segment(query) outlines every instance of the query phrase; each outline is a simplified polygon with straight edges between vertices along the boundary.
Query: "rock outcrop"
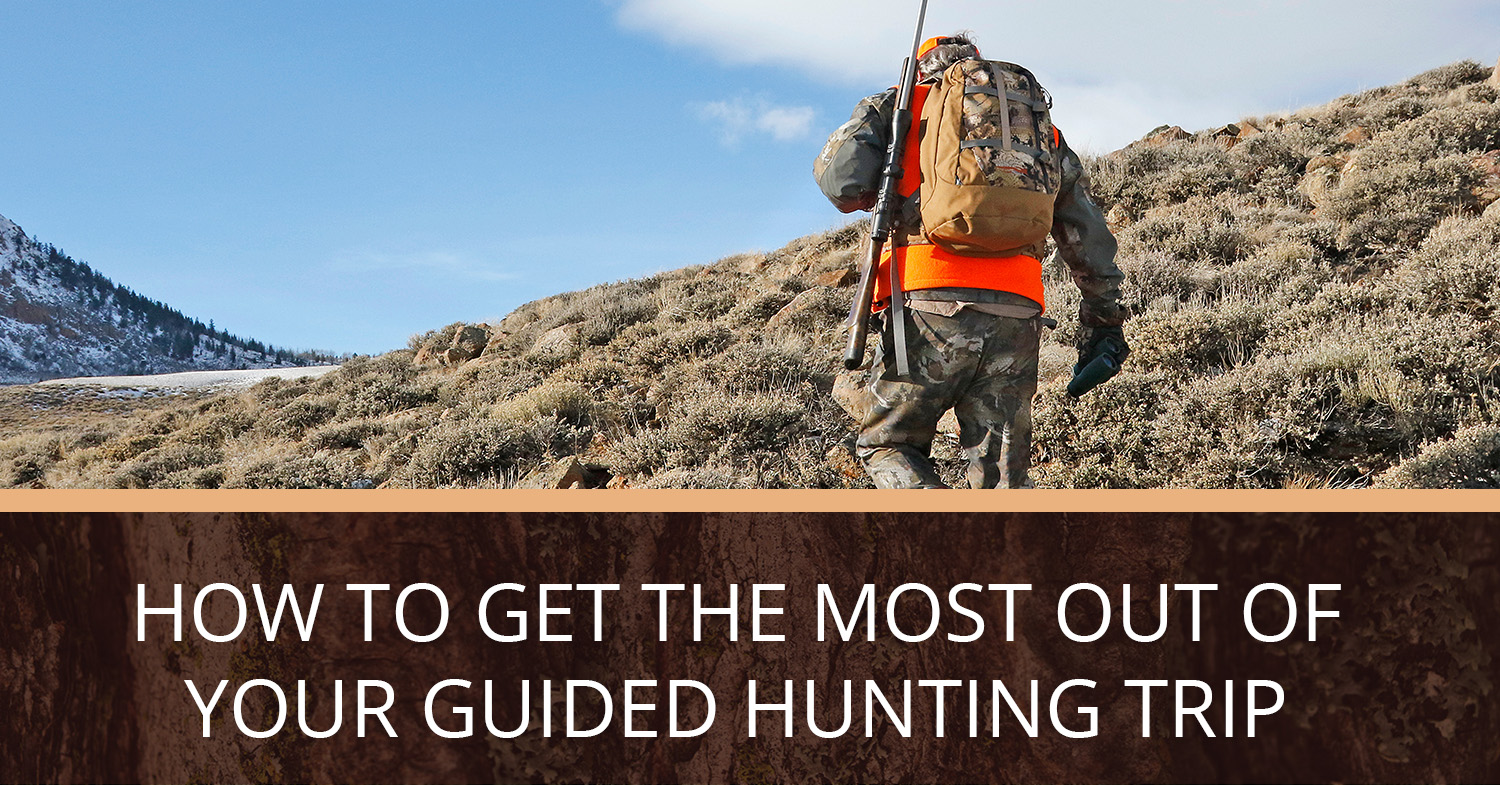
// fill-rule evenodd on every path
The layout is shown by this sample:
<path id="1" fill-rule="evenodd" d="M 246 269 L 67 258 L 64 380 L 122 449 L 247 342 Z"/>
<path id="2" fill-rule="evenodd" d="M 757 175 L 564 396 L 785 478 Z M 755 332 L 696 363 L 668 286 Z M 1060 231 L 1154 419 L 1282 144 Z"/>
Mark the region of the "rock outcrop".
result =
<path id="1" fill-rule="evenodd" d="M 1355 146 L 1362 145 L 1370 141 L 1373 137 L 1369 130 L 1362 126 L 1358 126 L 1351 128 L 1338 138 L 1337 142 L 1344 145 Z"/>
<path id="2" fill-rule="evenodd" d="M 1179 126 L 1162 126 L 1149 133 L 1136 143 L 1151 147 L 1160 147 L 1176 141 L 1181 141 L 1193 138 L 1193 135 Z"/>
<path id="3" fill-rule="evenodd" d="M 419 348 L 414 360 L 417 364 L 430 364 L 434 363 L 451 368 L 455 368 L 481 356 L 494 336 L 494 330 L 487 325 L 465 324 L 458 324 L 440 334 L 437 339 L 428 342 Z"/>

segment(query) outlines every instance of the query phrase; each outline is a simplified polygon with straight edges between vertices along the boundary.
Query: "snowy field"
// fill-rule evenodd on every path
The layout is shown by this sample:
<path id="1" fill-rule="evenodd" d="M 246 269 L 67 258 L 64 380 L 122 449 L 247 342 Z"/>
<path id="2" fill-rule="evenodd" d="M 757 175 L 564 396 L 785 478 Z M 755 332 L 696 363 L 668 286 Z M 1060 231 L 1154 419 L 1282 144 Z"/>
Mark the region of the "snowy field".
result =
<path id="1" fill-rule="evenodd" d="M 337 365 L 323 366 L 243 370 L 205 371 L 139 376 L 84 377 L 50 380 L 38 383 L 38 386 L 103 387 L 128 390 L 197 389 L 246 389 L 267 378 L 276 377 L 286 380 L 320 377 L 337 369 Z"/>

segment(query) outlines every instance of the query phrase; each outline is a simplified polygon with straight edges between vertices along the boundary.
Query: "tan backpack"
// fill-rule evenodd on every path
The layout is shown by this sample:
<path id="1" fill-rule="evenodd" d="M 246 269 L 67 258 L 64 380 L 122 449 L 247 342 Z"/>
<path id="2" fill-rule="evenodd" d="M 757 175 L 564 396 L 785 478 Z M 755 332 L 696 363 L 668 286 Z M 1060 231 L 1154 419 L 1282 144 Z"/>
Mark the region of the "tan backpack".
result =
<path id="1" fill-rule="evenodd" d="M 996 61 L 966 60 L 952 65 L 925 99 L 922 112 L 920 208 L 924 231 L 929 241 L 959 255 L 1003 258 L 1044 240 L 1052 228 L 1054 200 L 1060 189 L 1061 173 L 1057 137 L 1052 126 L 1047 95 L 1030 71 L 1018 65 Z"/>

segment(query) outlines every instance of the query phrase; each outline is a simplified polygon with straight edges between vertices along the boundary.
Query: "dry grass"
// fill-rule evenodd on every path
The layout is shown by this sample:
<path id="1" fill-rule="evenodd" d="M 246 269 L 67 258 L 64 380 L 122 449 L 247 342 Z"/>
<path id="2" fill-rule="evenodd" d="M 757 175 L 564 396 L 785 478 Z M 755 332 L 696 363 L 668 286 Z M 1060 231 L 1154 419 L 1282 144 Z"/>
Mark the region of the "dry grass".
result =
<path id="1" fill-rule="evenodd" d="M 1053 487 L 1496 487 L 1500 473 L 1496 415 L 1500 402 L 1500 343 L 1494 323 L 1500 275 L 1500 204 L 1480 212 L 1472 156 L 1500 147 L 1500 110 L 1485 67 L 1461 63 L 1299 113 L 1245 121 L 1261 131 L 1229 149 L 1207 139 L 1128 148 L 1089 163 L 1097 200 L 1130 223 L 1119 232 L 1135 354 L 1122 376 L 1078 402 L 1062 394 L 1072 362 L 1078 294 L 1059 263 L 1047 265 L 1048 308 L 1063 324 L 1044 345 L 1036 422 L 1036 480 Z M 408 349 L 354 361 L 319 380 L 268 381 L 242 394 L 128 399 L 38 387 L 0 389 L 0 485 L 66 487 L 507 487 L 534 480 L 540 469 L 576 456 L 590 483 L 658 487 L 865 487 L 868 481 L 849 459 L 855 425 L 832 398 L 850 289 L 816 284 L 824 273 L 851 268 L 863 239 L 861 226 L 797 240 L 785 248 L 552 297 L 524 305 L 494 327 L 480 358 L 451 368 L 435 361 L 461 324 L 413 337 Z M 934 446 L 946 477 L 962 474 L 951 436 Z"/>

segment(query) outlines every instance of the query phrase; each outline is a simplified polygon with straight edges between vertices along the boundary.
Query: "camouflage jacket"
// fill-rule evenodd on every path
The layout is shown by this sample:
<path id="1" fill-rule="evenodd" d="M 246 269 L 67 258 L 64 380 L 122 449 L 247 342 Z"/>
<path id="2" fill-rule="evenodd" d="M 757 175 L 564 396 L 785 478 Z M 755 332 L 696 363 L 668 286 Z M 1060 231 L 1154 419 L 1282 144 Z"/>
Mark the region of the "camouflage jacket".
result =
<path id="1" fill-rule="evenodd" d="M 1083 296 L 1079 322 L 1086 327 L 1119 326 L 1128 316 L 1120 301 L 1120 287 L 1125 277 L 1114 262 L 1118 246 L 1106 223 L 1104 215 L 1088 194 L 1088 177 L 1077 154 L 1061 140 L 1062 184 L 1055 203 L 1052 236 L 1060 255 Z M 894 88 L 861 101 L 850 120 L 833 133 L 814 166 L 819 188 L 842 213 L 872 209 L 877 199 L 879 183 L 892 126 L 896 95 Z M 905 205 L 900 221 L 908 226 L 918 223 L 914 198 Z"/>

